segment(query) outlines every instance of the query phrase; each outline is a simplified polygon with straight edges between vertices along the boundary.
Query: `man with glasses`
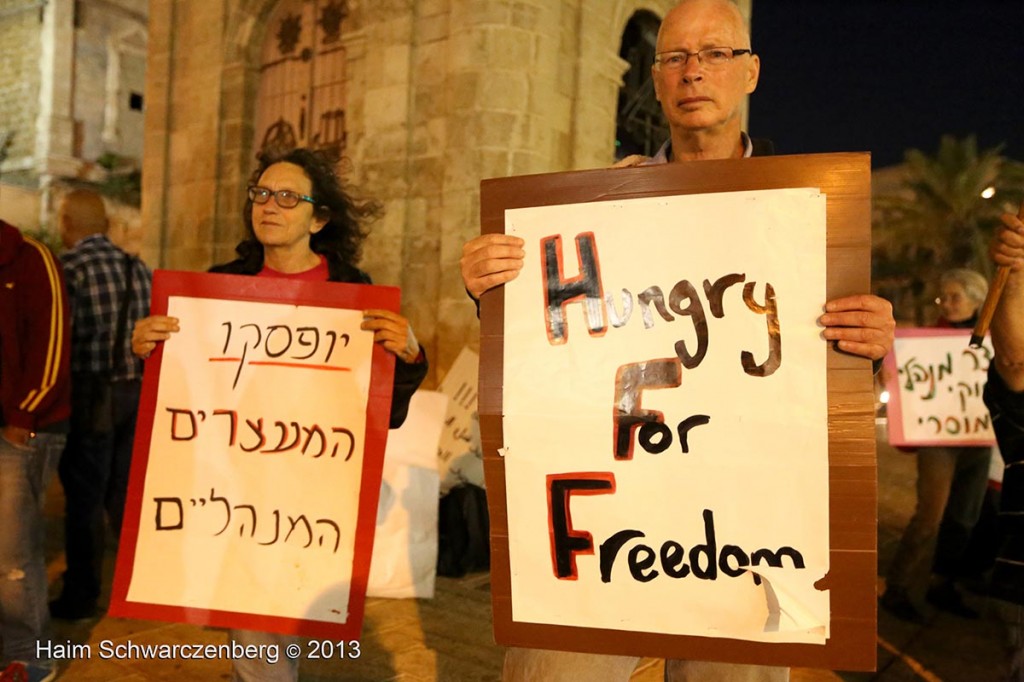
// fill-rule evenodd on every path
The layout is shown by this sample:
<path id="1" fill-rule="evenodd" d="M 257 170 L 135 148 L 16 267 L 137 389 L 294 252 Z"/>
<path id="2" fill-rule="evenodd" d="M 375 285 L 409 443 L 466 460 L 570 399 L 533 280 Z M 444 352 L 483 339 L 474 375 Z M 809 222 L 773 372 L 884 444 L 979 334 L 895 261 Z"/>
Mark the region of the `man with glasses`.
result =
<path id="1" fill-rule="evenodd" d="M 745 96 L 755 91 L 760 71 L 759 57 L 751 51 L 750 34 L 739 8 L 728 0 L 683 0 L 666 15 L 659 30 L 652 76 L 657 97 L 670 129 L 670 138 L 653 158 L 634 156 L 620 161 L 617 167 L 746 157 L 771 154 L 771 144 L 751 140 L 741 129 L 741 109 Z M 823 337 L 842 351 L 880 361 L 892 347 L 895 324 L 890 303 L 873 295 L 859 295 L 828 301 L 819 322 L 824 326 Z M 504 680 L 628 680 L 639 659 L 633 657 L 510 648 L 505 656 Z M 505 234 L 487 234 L 473 239 L 464 246 L 460 266 L 467 292 L 476 300 L 486 291 L 515 279 L 524 263 L 523 239 Z M 666 662 L 666 680 L 780 681 L 789 679 L 788 668 L 671 660 Z"/>

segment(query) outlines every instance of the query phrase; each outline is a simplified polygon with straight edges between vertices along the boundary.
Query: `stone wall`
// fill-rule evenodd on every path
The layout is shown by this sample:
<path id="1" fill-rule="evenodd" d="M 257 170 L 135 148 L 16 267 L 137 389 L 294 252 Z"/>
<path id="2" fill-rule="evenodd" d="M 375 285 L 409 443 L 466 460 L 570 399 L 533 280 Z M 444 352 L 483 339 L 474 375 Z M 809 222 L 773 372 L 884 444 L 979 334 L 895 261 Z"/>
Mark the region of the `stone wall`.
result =
<path id="1" fill-rule="evenodd" d="M 0 165 L 0 174 L 7 177 L 31 167 L 35 148 L 35 123 L 38 112 L 40 79 L 40 31 L 41 3 L 30 0 L 0 0 L 0 145 L 4 140 L 6 134 L 13 133 L 6 161 Z"/>
<path id="2" fill-rule="evenodd" d="M 479 185 L 484 178 L 606 166 L 613 160 L 617 94 L 626 65 L 618 56 L 622 31 L 631 15 L 641 8 L 661 15 L 673 4 L 672 0 L 349 0 L 350 13 L 344 22 L 349 178 L 363 195 L 378 198 L 387 210 L 367 240 L 362 265 L 378 283 L 402 286 L 404 310 L 432 358 L 431 384 L 444 374 L 464 345 L 478 346 L 478 329 L 474 307 L 463 291 L 458 264 L 463 243 L 479 233 Z M 241 234 L 245 183 L 253 163 L 253 127 L 258 61 L 274 0 L 151 0 L 143 204 L 144 256 L 161 267 L 200 270 L 230 257 Z"/>
<path id="3" fill-rule="evenodd" d="M 101 182 L 107 172 L 95 163 L 107 151 L 138 161 L 142 152 L 142 112 L 130 109 L 130 92 L 144 90 L 147 19 L 145 0 L 0 0 L 0 143 L 8 132 L 14 135 L 0 172 L 5 182 L 23 186 L 28 193 L 12 195 L 18 206 L 0 208 L 0 215 L 17 214 L 19 224 L 27 229 L 50 228 L 57 188 L 64 180 Z"/>

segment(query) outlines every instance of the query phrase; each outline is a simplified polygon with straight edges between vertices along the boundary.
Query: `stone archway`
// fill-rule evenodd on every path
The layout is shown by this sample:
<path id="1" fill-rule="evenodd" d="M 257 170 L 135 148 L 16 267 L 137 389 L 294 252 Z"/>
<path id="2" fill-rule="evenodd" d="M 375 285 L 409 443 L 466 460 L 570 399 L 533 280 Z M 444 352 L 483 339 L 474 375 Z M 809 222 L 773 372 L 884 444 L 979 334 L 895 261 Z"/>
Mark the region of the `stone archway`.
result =
<path id="1" fill-rule="evenodd" d="M 254 147 L 260 152 L 276 148 L 302 146 L 324 150 L 339 159 L 346 149 L 346 52 L 342 37 L 342 23 L 349 13 L 346 0 L 282 0 L 271 15 L 263 42 L 259 67 L 259 88 L 256 102 Z"/>
<path id="2" fill-rule="evenodd" d="M 668 131 L 663 119 L 660 106 L 655 96 L 651 70 L 656 48 L 656 39 L 661 17 L 650 11 L 641 9 L 632 15 L 623 30 L 619 56 L 629 65 L 624 75 L 618 99 L 615 157 L 620 159 L 633 154 L 653 156 L 659 146 L 668 136 Z"/>

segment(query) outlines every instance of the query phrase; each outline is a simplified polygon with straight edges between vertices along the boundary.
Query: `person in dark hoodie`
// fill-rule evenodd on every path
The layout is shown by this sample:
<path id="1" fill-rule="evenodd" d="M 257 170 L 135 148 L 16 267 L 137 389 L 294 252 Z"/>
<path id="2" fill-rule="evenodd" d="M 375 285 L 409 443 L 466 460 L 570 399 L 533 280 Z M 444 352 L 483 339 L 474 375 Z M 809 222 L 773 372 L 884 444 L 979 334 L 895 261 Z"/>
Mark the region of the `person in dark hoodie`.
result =
<path id="1" fill-rule="evenodd" d="M 244 215 L 246 238 L 236 247 L 239 259 L 211 268 L 210 272 L 313 281 L 328 281 L 370 284 L 370 277 L 356 267 L 365 232 L 361 223 L 377 211 L 376 203 L 357 203 L 344 190 L 331 160 L 323 154 L 307 149 L 296 149 L 285 153 L 263 156 L 251 180 Z M 405 420 L 411 396 L 427 374 L 427 361 L 407 319 L 388 310 L 365 310 L 362 329 L 374 332 L 374 341 L 397 357 L 389 427 L 396 428 Z M 238 659 L 233 662 L 235 680 L 289 681 L 298 679 L 298 661 L 281 657 L 275 664 L 263 659 Z M 178 319 L 165 316 L 151 316 L 137 322 L 132 337 L 133 352 L 144 358 L 162 341 L 178 330 Z M 264 644 L 282 650 L 294 637 L 269 633 L 231 630 L 230 637 L 243 646 Z"/>
<path id="2" fill-rule="evenodd" d="M 47 601 L 48 585 L 43 550 L 44 532 L 43 501 L 65 443 L 70 411 L 70 351 L 69 314 L 62 269 L 47 247 L 0 220 L 0 653 L 4 679 L 50 680 L 57 674 L 54 662 L 38 657 L 37 642 L 52 639 Z"/>
<path id="3" fill-rule="evenodd" d="M 1009 267 L 1009 275 L 991 324 L 991 336 L 995 355 L 989 367 L 984 397 L 993 419 L 993 427 L 1005 464 L 999 515 L 1000 545 L 992 578 L 992 596 L 1014 603 L 1016 607 L 1017 640 L 1008 680 L 1024 682 L 1024 394 L 1024 221 L 1010 214 L 1002 216 L 1003 225 L 992 244 L 991 253 L 995 265 Z"/>

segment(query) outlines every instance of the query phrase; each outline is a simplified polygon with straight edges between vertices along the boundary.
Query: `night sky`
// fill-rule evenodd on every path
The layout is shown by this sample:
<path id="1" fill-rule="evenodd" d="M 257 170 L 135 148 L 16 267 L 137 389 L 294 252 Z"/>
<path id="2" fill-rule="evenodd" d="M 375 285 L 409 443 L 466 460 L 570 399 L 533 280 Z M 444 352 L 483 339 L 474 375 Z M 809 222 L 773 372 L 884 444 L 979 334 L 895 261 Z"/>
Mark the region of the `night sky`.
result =
<path id="1" fill-rule="evenodd" d="M 961 137 L 975 132 L 981 149 L 1005 143 L 1003 154 L 1024 161 L 1024 0 L 754 0 L 752 28 L 753 48 L 761 57 L 761 78 L 750 104 L 750 133 L 755 137 L 767 137 L 775 142 L 776 153 L 786 154 L 849 151 L 872 151 L 872 165 L 877 168 L 901 162 L 904 149 L 916 147 L 933 155 L 944 132 Z"/>

